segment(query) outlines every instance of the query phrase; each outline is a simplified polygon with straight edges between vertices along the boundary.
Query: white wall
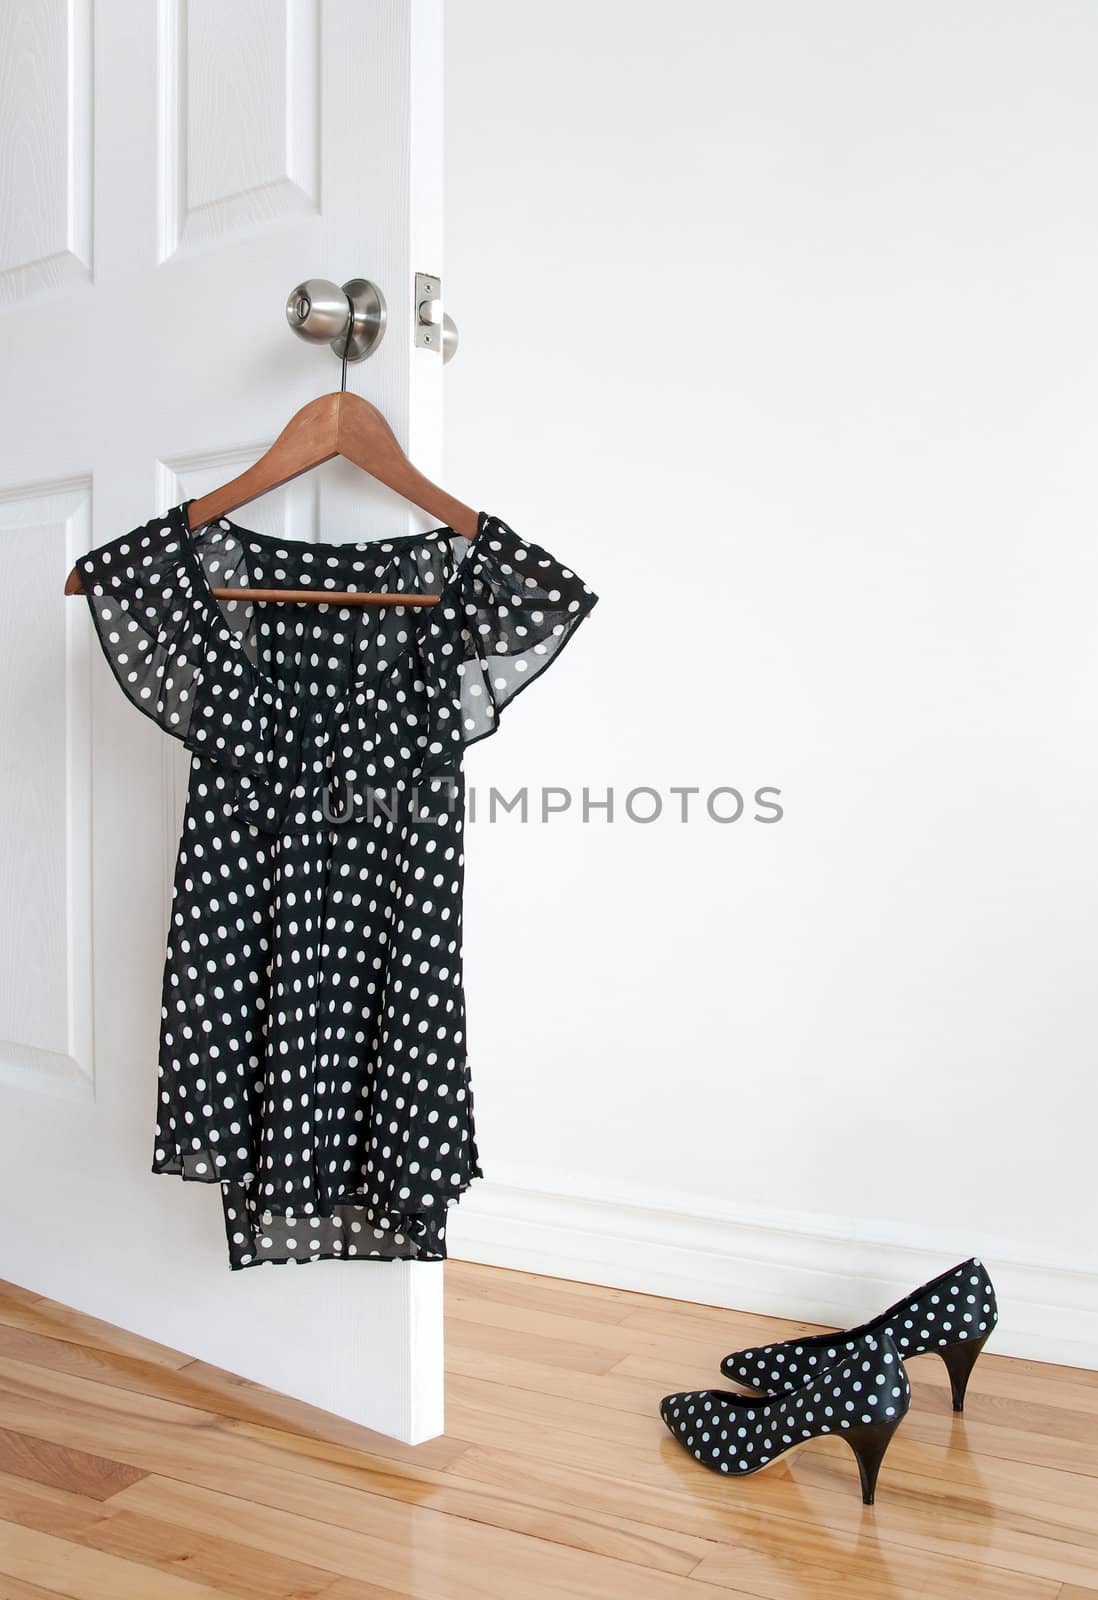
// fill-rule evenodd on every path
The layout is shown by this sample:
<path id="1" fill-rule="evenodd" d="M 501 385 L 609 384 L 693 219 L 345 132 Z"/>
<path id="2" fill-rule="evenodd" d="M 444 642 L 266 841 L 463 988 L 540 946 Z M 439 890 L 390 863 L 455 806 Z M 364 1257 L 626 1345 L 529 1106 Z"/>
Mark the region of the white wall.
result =
<path id="1" fill-rule="evenodd" d="M 603 599 L 563 658 L 467 763 L 474 786 L 668 787 L 779 786 L 787 812 L 780 823 L 504 821 L 470 828 L 466 937 L 472 1062 L 486 1174 L 454 1218 L 454 1253 L 727 1303 L 840 1320 L 973 1251 L 988 1256 L 1004 1298 L 1001 1349 L 1086 1362 L 1098 1345 L 1095 1223 L 1098 642 L 1098 215 L 1096 201 L 1098 10 L 1084 2 L 875 5 L 848 0 L 559 0 L 554 6 L 451 0 L 447 10 L 447 241 L 444 287 L 463 345 L 447 376 L 449 485 L 572 562 Z"/>

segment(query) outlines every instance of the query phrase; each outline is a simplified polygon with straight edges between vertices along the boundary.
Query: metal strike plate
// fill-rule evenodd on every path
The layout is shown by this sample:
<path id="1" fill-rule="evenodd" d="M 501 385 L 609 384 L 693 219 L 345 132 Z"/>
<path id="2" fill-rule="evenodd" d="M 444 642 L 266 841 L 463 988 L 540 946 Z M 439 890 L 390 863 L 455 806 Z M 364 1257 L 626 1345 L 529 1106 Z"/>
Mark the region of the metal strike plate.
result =
<path id="1" fill-rule="evenodd" d="M 415 273 L 415 298 L 416 310 L 415 347 L 441 349 L 441 280 L 435 276 L 419 272 Z"/>
<path id="2" fill-rule="evenodd" d="M 441 351 L 444 363 L 452 359 L 458 344 L 458 331 L 453 319 L 443 311 L 441 292 L 441 280 L 438 276 L 417 272 L 415 276 L 415 347 Z"/>

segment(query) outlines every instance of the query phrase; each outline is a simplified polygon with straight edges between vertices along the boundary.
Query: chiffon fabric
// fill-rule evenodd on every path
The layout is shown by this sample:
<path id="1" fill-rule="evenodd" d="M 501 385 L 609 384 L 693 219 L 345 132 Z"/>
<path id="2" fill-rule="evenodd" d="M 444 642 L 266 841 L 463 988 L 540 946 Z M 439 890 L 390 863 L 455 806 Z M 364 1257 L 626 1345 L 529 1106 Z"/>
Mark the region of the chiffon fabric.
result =
<path id="1" fill-rule="evenodd" d="M 190 530 L 187 501 L 78 562 L 97 637 L 128 700 L 186 746 L 192 757 L 164 970 L 154 1171 L 221 1186 L 231 1268 L 332 1258 L 442 1259 L 448 1207 L 480 1173 L 467 1057 L 462 965 L 464 749 L 496 730 L 503 707 L 552 662 L 598 599 L 570 569 L 494 517 L 481 513 L 474 541 L 446 529 L 361 544 L 302 543 L 253 532 L 224 519 Z M 432 607 L 218 601 L 213 588 L 380 590 L 439 595 Z"/>

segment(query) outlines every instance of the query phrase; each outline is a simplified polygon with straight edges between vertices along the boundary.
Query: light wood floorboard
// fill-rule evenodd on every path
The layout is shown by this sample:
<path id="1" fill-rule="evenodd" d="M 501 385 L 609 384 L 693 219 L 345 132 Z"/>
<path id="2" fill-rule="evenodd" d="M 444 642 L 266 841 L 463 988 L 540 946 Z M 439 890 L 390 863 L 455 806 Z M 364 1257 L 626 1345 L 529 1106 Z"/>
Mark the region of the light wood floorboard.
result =
<path id="1" fill-rule="evenodd" d="M 406 1447 L 10 1286 L 0 1286 L 0 1600 L 550 1600 L 908 1600 L 1098 1600 L 1098 1374 L 985 1355 L 974 1370 L 965 1417 L 952 1415 L 945 1370 L 935 1357 L 910 1363 L 915 1404 L 883 1464 L 876 1507 L 861 1506 L 854 1460 L 840 1439 L 815 1441 L 760 1476 L 733 1483 L 701 1469 L 674 1443 L 658 1418 L 658 1398 L 672 1389 L 719 1384 L 718 1358 L 730 1348 L 805 1331 L 807 1325 L 450 1261 L 447 1265 L 448 1433 L 424 1446 Z"/>

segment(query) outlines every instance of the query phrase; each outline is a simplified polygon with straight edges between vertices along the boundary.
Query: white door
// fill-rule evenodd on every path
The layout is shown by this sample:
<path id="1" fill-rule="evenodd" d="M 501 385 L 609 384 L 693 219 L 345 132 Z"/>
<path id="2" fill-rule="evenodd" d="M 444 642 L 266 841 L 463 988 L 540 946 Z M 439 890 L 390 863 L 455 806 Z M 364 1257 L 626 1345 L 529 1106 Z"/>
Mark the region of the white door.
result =
<path id="1" fill-rule="evenodd" d="M 414 271 L 441 272 L 441 0 L 159 0 L 0 0 L 0 712 L 4 736 L 0 780 L 0 1275 L 58 1300 L 408 1441 L 442 1430 L 442 1268 L 436 1264 L 321 1262 L 229 1273 L 218 1190 L 151 1174 L 161 973 L 186 757 L 122 697 L 94 643 L 85 602 L 61 597 L 65 574 L 75 556 L 232 477 L 264 449 L 300 403 L 339 384 L 336 356 L 292 337 L 283 314 L 288 291 L 305 277 L 372 278 L 388 299 L 388 332 L 374 357 L 350 369 L 350 384 L 380 405 L 416 462 L 435 475 L 440 451 L 441 359 L 413 342 Z M 297 539 L 356 540 L 425 527 L 406 506 L 343 463 L 333 463 L 247 509 L 247 525 Z"/>

